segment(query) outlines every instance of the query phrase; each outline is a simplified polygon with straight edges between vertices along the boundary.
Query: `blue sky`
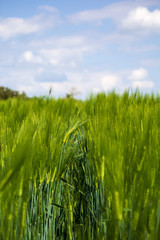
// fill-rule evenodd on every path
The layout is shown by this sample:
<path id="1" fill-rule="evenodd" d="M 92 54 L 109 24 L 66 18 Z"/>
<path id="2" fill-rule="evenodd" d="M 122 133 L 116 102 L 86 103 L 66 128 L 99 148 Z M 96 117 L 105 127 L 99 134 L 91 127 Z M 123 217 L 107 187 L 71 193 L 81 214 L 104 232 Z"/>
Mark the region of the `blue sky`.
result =
<path id="1" fill-rule="evenodd" d="M 51 86 L 54 97 L 64 96 L 75 88 L 78 93 L 77 98 L 85 98 L 91 93 L 97 93 L 103 91 L 107 92 L 114 89 L 118 92 L 122 92 L 126 89 L 134 90 L 138 87 L 143 92 L 160 92 L 160 80 L 159 82 L 160 68 L 160 0 L 138 0 L 126 1 L 100 0 L 76 1 L 70 0 L 66 1 L 62 0 L 30 0 L 26 1 L 12 0 L 0 1 L 0 86 L 4 86 L 21 92 L 25 91 L 28 96 L 42 96 L 48 94 Z"/>

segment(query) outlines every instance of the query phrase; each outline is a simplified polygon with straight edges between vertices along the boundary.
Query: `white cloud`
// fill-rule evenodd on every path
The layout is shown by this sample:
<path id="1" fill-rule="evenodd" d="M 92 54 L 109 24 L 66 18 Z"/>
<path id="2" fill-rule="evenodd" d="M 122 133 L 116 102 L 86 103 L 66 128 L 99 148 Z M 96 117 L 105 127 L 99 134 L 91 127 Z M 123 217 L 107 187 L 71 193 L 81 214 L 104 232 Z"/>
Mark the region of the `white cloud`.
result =
<path id="1" fill-rule="evenodd" d="M 81 60 L 84 54 L 90 52 L 90 47 L 88 46 L 78 46 L 80 47 L 71 48 L 63 47 L 59 48 L 47 49 L 41 49 L 40 51 L 40 55 L 48 62 L 53 65 L 58 65 L 63 64 L 63 66 L 67 65 L 71 63 L 72 67 L 74 65 L 73 63 L 74 61 Z"/>
<path id="2" fill-rule="evenodd" d="M 35 95 L 35 91 L 36 92 L 38 93 L 36 85 L 34 83 L 34 82 L 30 85 L 24 83 L 20 84 L 17 86 L 17 90 L 20 92 L 24 92 L 27 93 L 27 96 L 31 96 Z"/>
<path id="3" fill-rule="evenodd" d="M 146 89 L 152 89 L 154 87 L 154 83 L 151 81 L 135 81 L 134 82 L 133 81 L 131 85 L 133 88 Z"/>
<path id="4" fill-rule="evenodd" d="M 26 91 L 27 95 L 29 96 L 33 96 L 36 91 L 36 90 L 37 82 L 36 84 L 34 77 L 35 79 L 35 72 L 31 70 L 32 71 L 28 71 L 24 69 L 18 69 L 20 70 L 14 69 L 13 69 L 9 71 L 8 72 L 8 68 L 6 72 L 5 71 L 5 76 L 1 76 L 1 82 L 2 86 L 5 86 L 15 90 L 21 91 Z"/>
<path id="5" fill-rule="evenodd" d="M 146 70 L 143 68 L 138 68 L 140 69 L 136 69 L 131 72 L 128 77 L 128 79 L 135 81 L 137 81 L 142 80 L 146 78 L 148 74 Z"/>
<path id="6" fill-rule="evenodd" d="M 55 66 L 59 64 L 59 61 L 56 59 L 51 57 L 49 61 L 53 66 Z"/>
<path id="7" fill-rule="evenodd" d="M 129 83 L 129 87 L 134 88 L 145 89 L 145 90 L 149 89 L 149 90 L 154 88 L 154 84 L 153 81 L 148 80 L 148 74 L 147 70 L 143 68 L 138 68 L 140 69 L 136 69 L 132 71 L 131 71 L 127 78 L 129 79 L 127 80 L 131 80 L 130 85 Z"/>
<path id="8" fill-rule="evenodd" d="M 134 0 L 136 1 L 123 1 L 111 4 L 103 7 L 104 8 L 98 9 L 94 9 L 90 10 L 82 11 L 69 15 L 68 18 L 72 23 L 92 22 L 97 23 L 102 23 L 103 20 L 107 19 L 112 20 L 115 24 L 119 33 L 122 35 L 128 31 L 132 30 L 131 31 L 135 30 L 142 34 L 146 34 L 157 31 L 160 32 L 160 9 L 156 9 L 152 11 L 149 10 L 149 7 L 157 6 L 160 5 L 157 1 L 152 0 L 154 1 Z"/>
<path id="9" fill-rule="evenodd" d="M 0 19 L 0 37 L 3 39 L 7 39 L 13 36 L 14 36 L 18 35 L 23 34 L 21 35 L 26 34 L 34 33 L 40 30 L 41 28 L 40 23 L 39 25 L 37 19 L 31 19 L 27 20 L 20 18 L 9 18 L 7 19 Z"/>
<path id="10" fill-rule="evenodd" d="M 46 82 L 40 83 L 40 87 L 46 91 L 47 93 L 52 86 L 53 95 L 54 94 L 61 96 L 65 96 L 68 91 L 69 91 L 72 86 L 72 83 L 68 82 L 69 81 L 66 81 L 62 82 L 56 82 L 52 83 L 50 82 Z"/>
<path id="11" fill-rule="evenodd" d="M 24 59 L 29 62 L 33 59 L 33 55 L 32 52 L 28 51 L 29 52 L 26 52 L 22 55 L 24 55 Z"/>
<path id="12" fill-rule="evenodd" d="M 0 38 L 3 38 L 1 39 L 6 40 L 12 37 L 13 37 L 21 35 L 25 35 L 40 32 L 38 31 L 44 30 L 50 28 L 54 26 L 60 22 L 58 15 L 53 13 L 53 14 L 48 15 L 42 14 L 35 16 L 31 18 L 26 19 L 22 18 L 5 18 L 7 19 L 0 18 Z"/>
<path id="13" fill-rule="evenodd" d="M 43 61 L 41 57 L 40 56 L 36 56 L 31 52 L 33 51 L 27 51 L 22 54 L 22 58 L 21 61 L 25 61 L 31 63 L 39 63 L 37 64 L 43 63 Z"/>
<path id="14" fill-rule="evenodd" d="M 143 7 L 153 6 L 154 4 L 158 4 L 158 1 L 154 0 L 150 1 L 151 0 L 137 0 L 133 1 L 123 1 L 111 4 L 103 7 L 99 9 L 94 9 L 83 11 L 78 12 L 70 15 L 68 17 L 69 20 L 74 23 L 87 22 L 93 22 L 97 21 L 98 22 L 104 19 L 112 19 L 118 23 L 121 20 L 127 15 L 125 14 L 134 8 L 135 8 L 139 6 L 145 6 Z"/>
<path id="15" fill-rule="evenodd" d="M 85 55 L 91 54 L 97 51 L 100 47 L 97 43 L 93 42 L 95 41 L 84 36 L 80 36 L 72 35 L 67 37 L 51 38 L 42 41 L 38 41 L 38 40 L 30 43 L 29 46 L 31 50 L 26 52 L 22 54 L 23 56 L 23 60 L 34 63 L 41 63 L 45 65 L 52 65 L 53 67 L 60 68 L 75 68 L 83 59 Z M 34 56 L 33 52 L 35 52 Z"/>
<path id="16" fill-rule="evenodd" d="M 135 70 L 131 71 L 128 75 L 128 71 L 118 72 L 114 73 L 110 71 L 90 71 L 86 69 L 75 69 L 73 72 L 73 69 L 68 70 L 64 68 L 58 70 L 48 66 L 45 66 L 37 68 L 29 68 L 29 72 L 24 66 L 18 70 L 14 69 L 7 74 L 6 74 L 5 78 L 1 77 L 1 81 L 4 86 L 7 84 L 8 87 L 21 91 L 25 91 L 28 96 L 48 95 L 51 86 L 53 90 L 53 95 L 56 97 L 60 96 L 64 96 L 74 87 L 78 92 L 82 93 L 76 97 L 83 98 L 87 97 L 90 93 L 97 93 L 103 91 L 110 91 L 114 89 L 119 92 L 123 92 L 125 89 L 132 88 L 138 88 L 146 90 L 150 90 L 154 88 L 154 83 L 151 81 L 141 77 L 136 77 L 140 80 L 133 80 L 128 78 Z M 30 62 L 34 55 L 28 52 L 27 58 Z"/>
<path id="17" fill-rule="evenodd" d="M 101 91 L 101 89 L 97 87 L 94 87 L 92 90 L 93 93 L 96 94 L 100 93 Z"/>
<path id="18" fill-rule="evenodd" d="M 13 70 L 4 80 L 9 83 L 9 87 L 13 88 L 12 83 L 14 84 L 14 88 L 20 91 L 25 91 L 28 96 L 39 95 L 47 95 L 49 91 L 50 87 L 52 87 L 54 96 L 65 96 L 73 87 L 82 94 L 76 96 L 83 98 L 87 96 L 92 92 L 97 93 L 101 91 L 107 91 L 111 90 L 116 87 L 120 87 L 121 85 L 120 78 L 118 74 L 114 74 L 106 72 L 90 72 L 85 69 L 73 71 L 66 71 L 63 69 L 59 74 L 54 71 L 50 72 L 49 76 L 47 76 L 47 69 L 43 69 L 39 68 L 39 69 L 34 68 L 34 69 L 31 68 L 29 72 L 26 70 L 22 69 L 18 71 Z M 63 73 L 63 76 L 59 75 Z M 45 77 L 41 77 L 42 74 Z M 40 80 L 39 82 L 39 78 L 41 78 Z M 53 81 L 52 79 L 53 76 Z"/>
<path id="19" fill-rule="evenodd" d="M 103 91 L 109 91 L 115 88 L 115 89 L 119 89 L 122 85 L 121 78 L 119 75 L 119 74 L 108 73 L 107 71 L 96 71 L 91 72 L 86 69 L 83 69 L 83 71 L 70 72 L 66 72 L 66 75 L 69 82 L 71 82 L 73 87 L 78 87 L 78 89 L 81 93 L 85 94 L 89 94 L 90 92 L 97 93 Z"/>
<path id="20" fill-rule="evenodd" d="M 120 2 L 122 3 L 117 3 L 106 6 L 100 9 L 90 10 L 83 11 L 72 14 L 68 16 L 68 19 L 72 22 L 74 23 L 85 22 L 100 21 L 104 19 L 112 18 L 117 19 L 120 14 L 124 13 L 126 10 L 126 6 L 128 10 L 128 5 L 124 4 L 124 2 Z"/>
<path id="21" fill-rule="evenodd" d="M 157 9 L 151 12 L 145 7 L 138 7 L 134 9 L 130 10 L 126 18 L 123 19 L 122 24 L 122 28 L 126 29 L 135 30 L 152 30 L 150 31 L 159 30 L 160 32 L 160 10 Z"/>
<path id="22" fill-rule="evenodd" d="M 75 81 L 75 83 L 80 82 L 82 82 L 85 76 L 84 75 L 84 71 L 81 72 L 77 71 L 66 71 L 65 73 L 67 77 L 68 80 L 74 83 Z M 84 87 L 86 86 L 81 86 Z M 86 75 L 87 77 L 87 74 Z"/>
<path id="23" fill-rule="evenodd" d="M 120 78 L 116 75 L 110 74 L 108 75 L 104 75 L 106 76 L 102 77 L 101 81 L 103 90 L 110 90 L 114 88 L 116 88 L 116 87 L 120 82 Z"/>

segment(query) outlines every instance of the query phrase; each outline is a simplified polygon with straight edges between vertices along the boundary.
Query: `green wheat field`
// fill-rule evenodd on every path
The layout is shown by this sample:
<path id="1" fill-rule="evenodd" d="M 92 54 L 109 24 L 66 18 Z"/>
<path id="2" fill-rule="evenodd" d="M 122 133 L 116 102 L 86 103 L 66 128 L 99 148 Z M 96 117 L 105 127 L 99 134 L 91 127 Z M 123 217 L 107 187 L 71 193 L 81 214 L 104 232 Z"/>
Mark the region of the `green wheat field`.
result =
<path id="1" fill-rule="evenodd" d="M 106 94 L 102 93 L 95 96 L 91 96 L 84 101 L 71 98 L 56 99 L 52 98 L 10 99 L 6 101 L 0 100 L 0 240 L 7 240 L 103 240 L 160 240 L 160 96 L 152 94 L 142 94 L 138 91 L 131 94 L 127 91 L 120 95 L 114 92 Z"/>

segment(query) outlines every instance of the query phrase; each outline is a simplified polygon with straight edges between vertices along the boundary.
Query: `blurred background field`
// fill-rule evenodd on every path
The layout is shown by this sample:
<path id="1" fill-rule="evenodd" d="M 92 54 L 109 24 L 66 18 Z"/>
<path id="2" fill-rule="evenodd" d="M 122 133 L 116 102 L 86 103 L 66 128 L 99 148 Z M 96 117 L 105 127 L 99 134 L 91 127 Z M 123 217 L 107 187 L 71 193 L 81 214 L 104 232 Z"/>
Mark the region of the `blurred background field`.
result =
<path id="1" fill-rule="evenodd" d="M 71 96 L 63 99 L 45 98 L 26 98 L 26 96 L 4 100 L 0 100 L 0 240 L 21 240 L 78 239 L 86 239 L 90 240 L 97 239 L 121 239 L 136 240 L 147 239 L 158 240 L 160 235 L 160 129 L 160 95 L 143 95 L 138 91 L 131 94 L 126 91 L 121 95 L 111 92 L 107 94 L 101 93 L 95 96 L 91 96 L 84 101 L 76 100 Z"/>

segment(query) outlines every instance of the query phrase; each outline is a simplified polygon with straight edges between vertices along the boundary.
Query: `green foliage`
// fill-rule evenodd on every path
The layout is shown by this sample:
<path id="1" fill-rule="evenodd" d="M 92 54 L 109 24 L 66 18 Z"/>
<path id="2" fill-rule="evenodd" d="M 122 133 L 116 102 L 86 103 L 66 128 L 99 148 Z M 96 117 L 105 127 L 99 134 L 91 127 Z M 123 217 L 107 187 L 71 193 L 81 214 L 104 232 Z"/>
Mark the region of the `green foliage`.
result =
<path id="1" fill-rule="evenodd" d="M 8 88 L 4 87 L 0 87 L 0 99 L 4 99 L 5 100 L 9 98 L 19 97 L 26 98 L 26 95 L 24 91 L 21 95 L 18 91 L 14 91 Z"/>
<path id="2" fill-rule="evenodd" d="M 54 100 L 41 98 L 29 99 L 10 99 L 6 101 L 0 101 L 0 221 L 0 239 L 5 240 L 59 239 L 63 240 L 67 239 L 101 239 L 129 240 L 144 239 L 158 240 L 160 235 L 160 186 L 159 182 L 160 176 L 160 97 L 152 95 L 142 95 L 137 91 L 131 95 L 127 92 L 119 96 L 114 92 L 107 94 L 98 94 L 83 102 L 70 98 Z"/>

